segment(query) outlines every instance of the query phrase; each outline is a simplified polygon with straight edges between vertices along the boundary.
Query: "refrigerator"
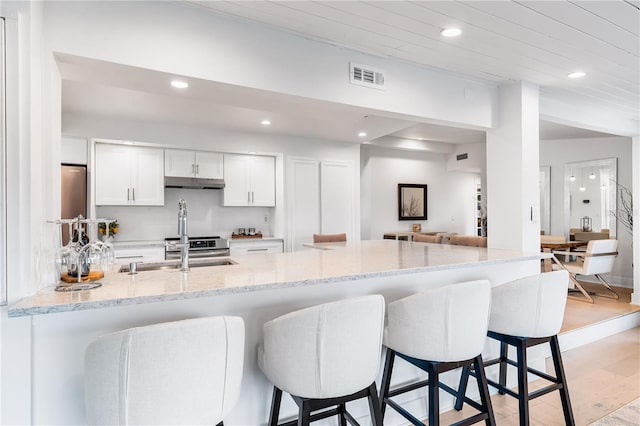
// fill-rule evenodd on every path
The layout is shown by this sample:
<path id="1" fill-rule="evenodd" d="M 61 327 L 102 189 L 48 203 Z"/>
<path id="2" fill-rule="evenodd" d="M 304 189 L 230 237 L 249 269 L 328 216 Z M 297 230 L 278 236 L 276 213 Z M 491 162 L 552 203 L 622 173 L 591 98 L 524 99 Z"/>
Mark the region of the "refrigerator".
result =
<path id="1" fill-rule="evenodd" d="M 61 167 L 61 219 L 67 219 L 74 218 L 80 215 L 86 218 L 87 190 L 87 170 L 86 166 L 80 165 L 67 165 L 63 164 Z M 62 244 L 67 245 L 69 238 L 68 225 L 62 225 Z"/>

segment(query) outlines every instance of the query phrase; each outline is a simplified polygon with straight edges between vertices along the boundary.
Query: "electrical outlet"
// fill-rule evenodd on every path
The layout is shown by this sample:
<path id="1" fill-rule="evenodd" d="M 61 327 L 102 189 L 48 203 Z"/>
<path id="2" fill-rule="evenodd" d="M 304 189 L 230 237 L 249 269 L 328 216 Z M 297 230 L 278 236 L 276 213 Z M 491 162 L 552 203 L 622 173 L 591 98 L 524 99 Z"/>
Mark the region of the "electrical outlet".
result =
<path id="1" fill-rule="evenodd" d="M 264 216 L 264 223 L 268 223 L 268 219 L 269 217 L 266 213 Z"/>

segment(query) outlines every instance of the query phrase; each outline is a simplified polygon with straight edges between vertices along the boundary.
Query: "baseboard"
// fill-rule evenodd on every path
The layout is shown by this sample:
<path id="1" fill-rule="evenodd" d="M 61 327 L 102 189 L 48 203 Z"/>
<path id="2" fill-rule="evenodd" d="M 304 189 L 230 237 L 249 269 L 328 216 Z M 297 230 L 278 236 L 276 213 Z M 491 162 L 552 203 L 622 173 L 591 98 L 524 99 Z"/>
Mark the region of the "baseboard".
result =
<path id="1" fill-rule="evenodd" d="M 615 334 L 640 326 L 640 310 L 614 318 L 606 320 L 593 324 L 566 332 L 559 335 L 559 343 L 562 352 L 582 346 Z"/>

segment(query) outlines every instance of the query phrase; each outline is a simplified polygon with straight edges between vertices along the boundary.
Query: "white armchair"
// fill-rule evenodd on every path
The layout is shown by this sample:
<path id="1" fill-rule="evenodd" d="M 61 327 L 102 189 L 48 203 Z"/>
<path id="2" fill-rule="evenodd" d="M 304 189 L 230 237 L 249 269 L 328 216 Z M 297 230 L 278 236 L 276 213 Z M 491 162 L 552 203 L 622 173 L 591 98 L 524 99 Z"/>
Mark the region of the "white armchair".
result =
<path id="1" fill-rule="evenodd" d="M 561 262 L 562 267 L 569 272 L 574 285 L 585 297 L 588 302 L 593 303 L 591 296 L 582 286 L 577 279 L 577 275 L 594 275 L 605 287 L 612 295 L 597 294 L 600 296 L 618 299 L 618 295 L 602 277 L 601 274 L 607 273 L 611 272 L 617 252 L 618 241 L 614 239 L 605 239 L 603 240 L 593 240 L 589 241 L 586 251 L 582 252 L 573 252 L 555 251 L 554 254 L 576 256 L 576 261 Z"/>

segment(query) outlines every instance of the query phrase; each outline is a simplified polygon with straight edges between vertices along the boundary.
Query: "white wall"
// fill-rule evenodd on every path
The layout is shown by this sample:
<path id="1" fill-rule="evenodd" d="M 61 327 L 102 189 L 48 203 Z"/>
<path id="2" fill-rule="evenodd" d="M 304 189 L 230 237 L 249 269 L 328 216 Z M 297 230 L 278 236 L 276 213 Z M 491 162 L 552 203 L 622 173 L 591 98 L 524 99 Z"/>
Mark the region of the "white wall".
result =
<path id="1" fill-rule="evenodd" d="M 408 151 L 400 151 L 364 145 L 361 152 L 361 215 L 362 239 L 382 239 L 384 232 L 411 231 L 412 223 L 421 223 L 423 231 L 443 231 L 469 235 L 475 235 L 474 219 L 475 197 L 475 188 L 474 179 L 477 174 L 457 172 L 447 172 L 447 156 L 443 154 L 419 153 Z M 427 221 L 398 221 L 397 187 L 399 183 L 427 184 Z"/>
<path id="2" fill-rule="evenodd" d="M 356 52 L 245 21 L 238 21 L 182 3 L 172 2 L 45 2 L 47 33 L 53 51 L 66 53 L 225 83 L 404 114 L 490 128 L 493 119 L 494 85 L 481 83 L 402 62 Z M 386 91 L 373 90 L 349 83 L 348 67 L 350 60 L 386 70 Z"/>
<path id="3" fill-rule="evenodd" d="M 136 121 L 114 118 L 65 114 L 63 118 L 63 134 L 76 137 L 130 140 L 184 148 L 228 152 L 278 154 L 327 160 L 350 161 L 358 165 L 360 161 L 359 146 L 339 142 L 265 134 L 226 132 L 210 129 Z M 208 190 L 165 189 L 165 207 L 97 207 L 96 216 L 118 219 L 120 226 L 117 241 L 158 240 L 176 235 L 176 212 L 177 201 L 181 196 L 188 202 L 190 235 L 218 235 L 227 236 L 240 227 L 254 227 L 267 235 L 283 236 L 286 210 L 282 204 L 286 202 L 286 196 L 283 192 L 285 179 L 283 161 L 276 163 L 280 178 L 277 186 L 278 208 L 250 207 L 222 207 L 222 190 Z M 359 176 L 356 170 L 353 177 L 353 184 L 359 193 Z M 355 200 L 355 217 L 359 218 L 359 200 Z"/>
<path id="4" fill-rule="evenodd" d="M 551 234 L 558 235 L 563 235 L 567 233 L 568 225 L 564 223 L 564 167 L 565 163 L 617 157 L 618 182 L 631 190 L 632 168 L 631 156 L 632 152 L 631 138 L 617 137 L 609 138 L 574 139 L 566 140 L 546 140 L 540 141 L 540 166 L 551 166 Z M 631 236 L 619 222 L 617 228 L 617 239 L 619 240 L 618 255 L 615 262 L 613 272 L 608 276 L 612 284 L 632 287 L 632 266 Z"/>

